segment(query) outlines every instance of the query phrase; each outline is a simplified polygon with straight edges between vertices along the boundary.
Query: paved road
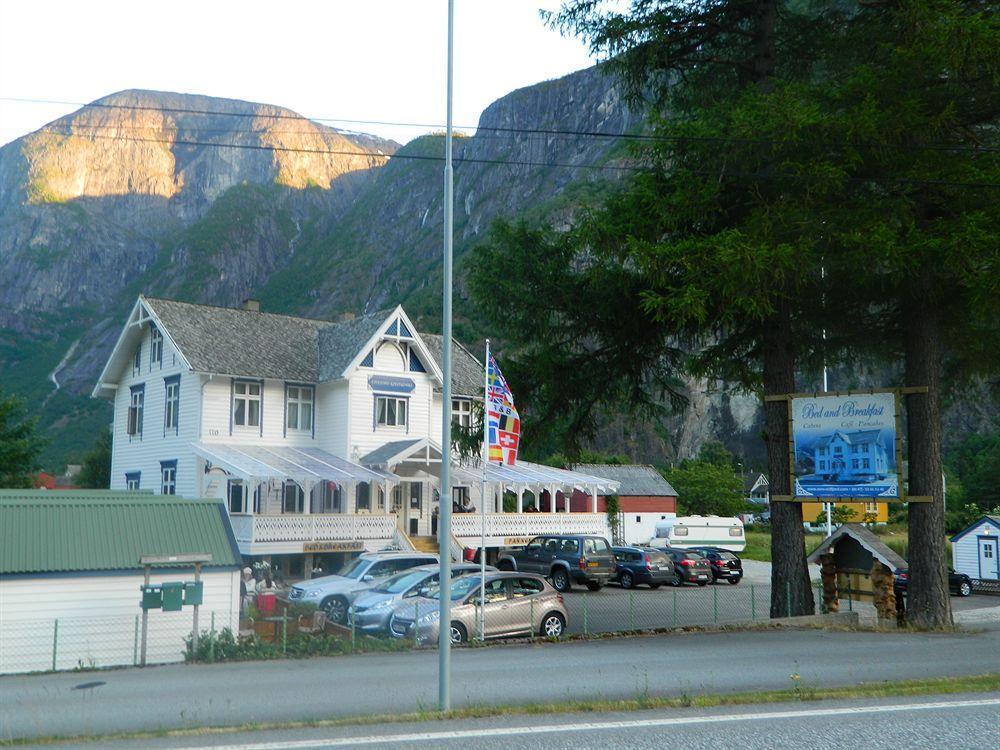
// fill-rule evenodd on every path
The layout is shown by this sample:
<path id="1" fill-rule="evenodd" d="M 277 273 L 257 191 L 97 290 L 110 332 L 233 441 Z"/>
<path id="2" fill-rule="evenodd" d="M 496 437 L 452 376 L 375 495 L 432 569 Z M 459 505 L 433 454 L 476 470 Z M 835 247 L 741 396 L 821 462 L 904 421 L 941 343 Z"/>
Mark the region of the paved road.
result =
<path id="1" fill-rule="evenodd" d="M 791 688 L 790 674 L 800 674 L 803 687 L 855 684 L 859 682 L 997 672 L 998 664 L 989 655 L 1000 653 L 1000 628 L 992 627 L 979 632 L 945 634 L 802 631 L 784 630 L 730 633 L 695 633 L 596 641 L 458 649 L 453 656 L 453 705 L 516 704 L 592 698 L 634 698 L 642 694 L 677 695 Z M 285 721 L 425 710 L 436 706 L 437 656 L 435 650 L 294 661 L 169 666 L 77 674 L 71 673 L 0 677 L 0 739 Z"/>
<path id="2" fill-rule="evenodd" d="M 101 743 L 110 750 L 140 746 L 153 750 L 301 750 L 312 748 L 439 748 L 503 750 L 513 747 L 552 750 L 606 750 L 609 746 L 659 750 L 665 745 L 696 749 L 737 747 L 743 750 L 769 750 L 775 747 L 843 748 L 860 747 L 877 750 L 897 750 L 903 748 L 960 750 L 995 746 L 997 713 L 1000 709 L 1000 693 L 953 696 L 747 706 L 706 709 L 681 709 L 610 713 L 569 714 L 546 717 L 507 716 L 487 719 L 276 731 L 147 739 Z M 69 746 L 89 749 L 93 744 Z"/>

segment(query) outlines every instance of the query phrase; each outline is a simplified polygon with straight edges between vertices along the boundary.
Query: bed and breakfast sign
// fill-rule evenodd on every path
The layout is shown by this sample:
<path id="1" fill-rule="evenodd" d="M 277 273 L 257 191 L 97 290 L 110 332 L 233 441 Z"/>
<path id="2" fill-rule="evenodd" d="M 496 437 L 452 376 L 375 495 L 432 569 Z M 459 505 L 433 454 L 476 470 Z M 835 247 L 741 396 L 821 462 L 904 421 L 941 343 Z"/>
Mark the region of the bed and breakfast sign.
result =
<path id="1" fill-rule="evenodd" d="M 794 499 L 864 499 L 900 500 L 899 464 L 898 401 L 894 391 L 858 394 L 791 397 L 792 481 Z"/>

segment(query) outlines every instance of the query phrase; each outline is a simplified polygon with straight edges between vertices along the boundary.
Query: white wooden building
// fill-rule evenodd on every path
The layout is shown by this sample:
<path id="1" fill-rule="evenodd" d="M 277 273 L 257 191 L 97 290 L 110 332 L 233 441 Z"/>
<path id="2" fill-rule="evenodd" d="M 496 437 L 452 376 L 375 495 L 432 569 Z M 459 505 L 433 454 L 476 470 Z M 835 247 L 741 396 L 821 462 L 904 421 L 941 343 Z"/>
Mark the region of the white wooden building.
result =
<path id="1" fill-rule="evenodd" d="M 981 588 L 991 588 L 1000 581 L 1000 517 L 985 515 L 975 522 L 956 534 L 951 539 L 952 545 L 953 567 L 957 572 L 966 574 Z"/>
<path id="2" fill-rule="evenodd" d="M 239 552 L 222 503 L 109 491 L 0 490 L 0 657 L 0 673 L 131 665 L 140 660 L 140 587 L 144 580 L 141 556 L 207 554 L 213 559 L 202 567 L 203 599 L 199 614 L 199 630 L 230 628 L 236 633 L 239 623 Z M 193 609 L 189 605 L 177 612 L 149 610 L 147 664 L 182 661 L 185 638 L 191 633 Z M 149 582 L 194 581 L 194 571 L 191 566 L 152 568 Z"/>
<path id="3" fill-rule="evenodd" d="M 401 307 L 332 322 L 260 312 L 258 303 L 249 300 L 238 310 L 139 296 L 94 390 L 94 395 L 114 402 L 114 428 L 111 488 L 225 499 L 242 555 L 268 557 L 292 577 L 307 577 L 317 565 L 328 572 L 346 552 L 429 544 L 436 532 L 440 463 L 442 337 L 420 333 Z M 463 546 L 478 546 L 484 520 L 489 548 L 514 543 L 535 534 L 567 531 L 608 534 L 606 516 L 597 511 L 597 494 L 614 492 L 618 483 L 600 477 L 522 462 L 514 466 L 489 466 L 486 472 L 485 519 L 472 512 L 483 508 L 483 469 L 479 463 L 454 461 L 452 556 L 460 556 Z M 453 412 L 455 421 L 470 425 L 473 400 L 482 399 L 483 366 L 470 351 L 456 342 L 453 348 Z M 556 514 L 557 502 L 551 503 L 547 517 L 519 512 L 542 493 L 560 499 L 576 489 L 591 498 L 589 512 Z M 504 494 L 516 496 L 516 512 L 503 513 Z"/>

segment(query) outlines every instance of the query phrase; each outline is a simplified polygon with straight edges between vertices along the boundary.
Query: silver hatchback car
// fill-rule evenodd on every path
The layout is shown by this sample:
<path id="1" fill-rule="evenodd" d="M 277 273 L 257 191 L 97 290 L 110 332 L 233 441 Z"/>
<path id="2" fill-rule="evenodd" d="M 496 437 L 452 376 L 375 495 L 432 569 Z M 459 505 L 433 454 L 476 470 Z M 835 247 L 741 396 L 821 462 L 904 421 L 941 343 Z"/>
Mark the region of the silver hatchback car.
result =
<path id="1" fill-rule="evenodd" d="M 543 637 L 558 638 L 565 633 L 568 617 L 562 596 L 540 576 L 515 572 L 487 573 L 485 580 L 485 638 L 497 638 L 536 633 Z M 419 643 L 437 642 L 439 631 L 439 588 L 435 588 L 424 597 L 417 597 L 400 602 L 394 606 L 389 622 L 389 634 L 395 638 L 410 638 Z M 452 643 L 462 643 L 479 634 L 480 575 L 470 574 L 455 580 L 451 587 L 452 604 L 450 630 Z"/>
<path id="2" fill-rule="evenodd" d="M 411 601 L 438 584 L 440 572 L 440 565 L 422 565 L 397 574 L 381 582 L 369 589 L 358 593 L 350 609 L 348 622 L 352 622 L 357 629 L 368 634 L 377 634 L 387 632 L 391 615 L 396 604 L 402 601 Z M 452 574 L 457 577 L 480 572 L 479 564 L 461 563 L 451 565 Z M 495 571 L 494 566 L 487 566 L 486 571 Z"/>

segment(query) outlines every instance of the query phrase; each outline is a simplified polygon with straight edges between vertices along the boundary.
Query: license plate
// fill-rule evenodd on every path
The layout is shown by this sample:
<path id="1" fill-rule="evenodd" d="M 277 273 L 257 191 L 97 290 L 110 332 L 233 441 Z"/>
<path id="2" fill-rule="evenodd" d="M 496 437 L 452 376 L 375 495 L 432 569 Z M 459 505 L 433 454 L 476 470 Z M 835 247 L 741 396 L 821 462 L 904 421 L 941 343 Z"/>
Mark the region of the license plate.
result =
<path id="1" fill-rule="evenodd" d="M 588 562 L 588 567 L 598 567 L 600 563 L 596 562 Z"/>

